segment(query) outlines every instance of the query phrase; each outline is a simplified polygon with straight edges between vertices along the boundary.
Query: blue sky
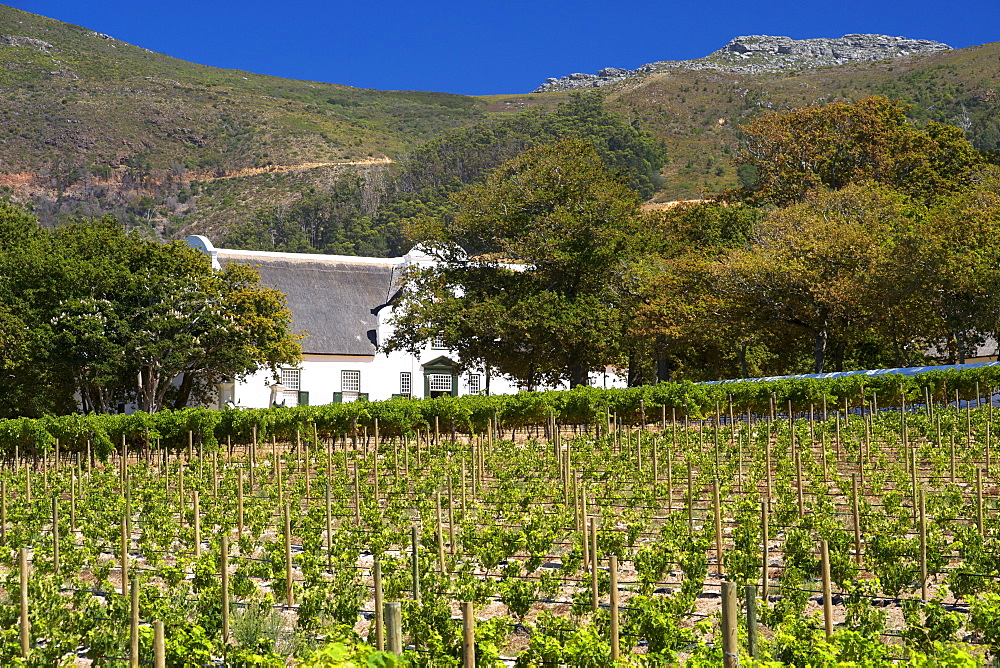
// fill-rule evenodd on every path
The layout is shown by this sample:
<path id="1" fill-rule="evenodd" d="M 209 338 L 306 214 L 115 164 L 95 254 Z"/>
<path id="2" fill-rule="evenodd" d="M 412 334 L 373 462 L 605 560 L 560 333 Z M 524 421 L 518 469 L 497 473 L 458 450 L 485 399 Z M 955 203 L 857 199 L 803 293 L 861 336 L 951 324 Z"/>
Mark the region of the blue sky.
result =
<path id="1" fill-rule="evenodd" d="M 925 0 L 757 1 L 713 0 L 698 2 L 620 0 L 616 3 L 587 0 L 532 1 L 376 0 L 198 1 L 189 0 L 126 3 L 101 0 L 13 0 L 12 6 L 107 33 L 122 40 L 197 63 L 288 77 L 345 84 L 364 88 L 427 90 L 472 94 L 528 92 L 551 76 L 593 71 L 606 66 L 633 68 L 651 61 L 695 58 L 708 54 L 739 34 L 787 35 L 795 38 L 838 37 L 846 33 L 878 33 L 939 40 L 957 48 L 1000 40 L 1000 0 L 968 0 L 952 3 Z"/>

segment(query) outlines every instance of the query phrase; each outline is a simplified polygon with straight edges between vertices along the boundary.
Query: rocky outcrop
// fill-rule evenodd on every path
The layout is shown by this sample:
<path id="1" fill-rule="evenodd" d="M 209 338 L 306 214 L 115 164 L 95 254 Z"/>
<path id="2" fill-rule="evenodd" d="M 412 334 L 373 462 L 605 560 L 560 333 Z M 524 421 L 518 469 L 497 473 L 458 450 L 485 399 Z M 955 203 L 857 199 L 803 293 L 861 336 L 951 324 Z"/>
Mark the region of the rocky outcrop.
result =
<path id="1" fill-rule="evenodd" d="M 945 44 L 930 40 L 922 40 L 873 34 L 851 34 L 838 38 L 819 38 L 796 40 L 788 37 L 758 35 L 737 37 L 722 48 L 703 58 L 683 61 L 662 61 L 644 65 L 634 70 L 610 67 L 599 70 L 597 74 L 576 73 L 558 78 L 550 78 L 533 92 L 580 89 L 603 86 L 635 76 L 674 69 L 689 70 L 711 70 L 752 74 L 769 73 L 842 65 L 854 62 L 871 62 L 888 60 L 916 54 L 920 55 L 951 49 Z"/>
<path id="2" fill-rule="evenodd" d="M 32 48 L 41 52 L 48 53 L 56 48 L 52 44 L 38 39 L 21 36 L 7 35 L 0 35 L 0 43 L 14 47 L 25 47 Z"/>

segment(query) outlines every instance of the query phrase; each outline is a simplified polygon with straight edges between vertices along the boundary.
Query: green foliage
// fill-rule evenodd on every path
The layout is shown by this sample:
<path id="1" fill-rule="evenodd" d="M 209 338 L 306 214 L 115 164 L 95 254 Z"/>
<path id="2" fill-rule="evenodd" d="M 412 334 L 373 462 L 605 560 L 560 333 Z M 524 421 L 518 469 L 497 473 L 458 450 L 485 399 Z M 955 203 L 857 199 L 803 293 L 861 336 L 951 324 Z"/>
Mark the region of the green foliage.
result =
<path id="1" fill-rule="evenodd" d="M 307 658 L 297 665 L 303 668 L 403 668 L 410 665 L 405 659 L 387 652 L 376 651 L 368 645 L 342 642 L 338 641 L 327 645 L 310 654 Z"/>
<path id="2" fill-rule="evenodd" d="M 921 131 L 906 122 L 906 107 L 879 96 L 872 96 L 853 104 L 837 103 L 772 114 L 754 121 L 743 128 L 746 139 L 737 160 L 738 165 L 749 165 L 757 171 L 751 188 L 740 194 L 760 203 L 783 205 L 802 200 L 809 192 L 821 187 L 840 189 L 852 183 L 871 181 L 891 187 L 912 196 L 927 200 L 953 192 L 972 182 L 976 171 L 983 166 L 983 159 L 958 128 L 931 122 Z"/>
<path id="3" fill-rule="evenodd" d="M 8 415 L 70 409 L 74 392 L 80 396 L 85 412 L 116 412 L 121 404 L 132 402 L 150 413 L 168 404 L 184 407 L 191 400 L 204 400 L 217 383 L 255 371 L 261 365 L 270 366 L 297 361 L 300 353 L 294 338 L 288 331 L 291 316 L 279 292 L 261 287 L 255 271 L 235 264 L 217 273 L 206 256 L 180 242 L 164 245 L 127 232 L 114 220 L 75 222 L 48 233 L 10 209 L 0 214 L 0 277 L 0 309 L 16 309 L 20 316 L 12 325 L 23 329 L 21 344 L 4 345 L 0 365 L 11 399 L 2 412 Z M 53 389 L 39 389 L 39 378 L 52 381 Z"/>
<path id="4" fill-rule="evenodd" d="M 745 381 L 716 384 L 672 383 L 621 389 L 579 387 L 569 391 L 523 392 L 512 395 L 445 397 L 433 399 L 402 399 L 286 408 L 209 410 L 196 408 L 150 414 L 82 416 L 77 415 L 51 416 L 41 419 L 0 419 L 0 449 L 25 453 L 50 446 L 58 436 L 64 452 L 85 450 L 88 436 L 92 433 L 98 446 L 104 444 L 106 454 L 124 436 L 134 447 L 144 444 L 147 427 L 152 438 L 161 437 L 163 444 L 175 448 L 186 446 L 188 430 L 200 435 L 208 445 L 220 442 L 248 443 L 256 424 L 258 439 L 294 441 L 297 432 L 312 433 L 313 424 L 323 437 L 345 435 L 356 425 L 373 427 L 376 418 L 383 436 L 409 435 L 433 425 L 435 416 L 444 424 L 454 418 L 459 433 L 484 432 L 488 421 L 496 418 L 498 429 L 521 428 L 530 425 L 544 425 L 552 415 L 563 424 L 601 424 L 611 412 L 624 424 L 641 424 L 643 406 L 647 424 L 660 420 L 662 408 L 696 419 L 713 414 L 717 405 L 731 398 L 737 414 L 750 410 L 757 414 L 768 414 L 773 399 L 779 407 L 790 401 L 797 407 L 822 404 L 860 406 L 862 394 L 898 398 L 901 385 L 909 401 L 921 399 L 927 390 L 935 399 L 952 398 L 957 390 L 964 397 L 973 397 L 975 388 L 1000 386 L 1000 367 L 990 366 L 961 370 L 926 371 L 914 376 L 887 374 L 875 376 L 857 375 L 826 379 L 795 378 L 776 381 Z M 496 539 L 503 543 L 518 539 L 510 537 Z"/>
<path id="5" fill-rule="evenodd" d="M 457 351 L 463 364 L 494 369 L 514 377 L 528 387 L 565 379 L 576 385 L 584 382 L 589 371 L 602 369 L 620 357 L 619 337 L 623 326 L 618 286 L 612 275 L 636 253 L 638 232 L 637 197 L 623 184 L 608 173 L 594 149 L 583 141 L 569 140 L 527 151 L 491 173 L 485 182 L 468 188 L 453 197 L 458 211 L 452 220 L 425 220 L 418 238 L 442 264 L 411 273 L 388 349 L 420 350 L 428 339 L 439 335 L 448 347 Z"/>

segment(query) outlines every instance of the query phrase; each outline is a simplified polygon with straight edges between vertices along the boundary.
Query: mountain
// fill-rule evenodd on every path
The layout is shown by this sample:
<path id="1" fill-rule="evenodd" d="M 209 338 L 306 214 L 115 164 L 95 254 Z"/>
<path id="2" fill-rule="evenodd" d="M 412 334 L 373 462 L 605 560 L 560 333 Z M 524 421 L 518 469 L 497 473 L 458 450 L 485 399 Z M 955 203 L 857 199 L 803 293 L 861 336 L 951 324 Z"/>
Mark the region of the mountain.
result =
<path id="1" fill-rule="evenodd" d="M 607 97 L 606 104 L 666 143 L 670 160 L 663 173 L 663 186 L 656 199 L 665 200 L 700 197 L 705 190 L 716 191 L 739 184 L 738 175 L 730 161 L 739 144 L 739 125 L 763 114 L 838 101 L 854 101 L 876 94 L 910 103 L 909 117 L 918 124 L 932 120 L 959 126 L 978 149 L 995 153 L 1000 152 L 1000 42 L 954 50 L 941 50 L 874 62 L 855 62 L 833 66 L 757 73 L 673 68 L 630 78 L 600 89 Z"/>
<path id="2" fill-rule="evenodd" d="M 293 80 L 197 65 L 131 45 L 104 34 L 0 5 L 0 137 L 0 187 L 34 202 L 43 218 L 51 221 L 65 215 L 138 212 L 162 219 L 167 229 L 171 218 L 181 221 L 191 210 L 191 183 L 204 184 L 220 177 L 253 177 L 249 197 L 265 200 L 318 179 L 329 179 L 355 164 L 378 166 L 446 130 L 476 121 L 485 114 L 484 102 L 467 96 L 415 91 L 374 91 L 333 84 Z M 320 174 L 303 178 L 301 172 L 307 168 Z M 202 204 L 211 214 L 219 207 Z M 223 193 L 216 206 L 231 194 Z"/>
<path id="3" fill-rule="evenodd" d="M 219 238 L 258 219 L 257 243 L 266 244 L 274 224 L 306 202 L 329 218 L 344 217 L 345 249 L 356 234 L 384 235 L 370 226 L 352 227 L 390 205 L 405 213 L 429 209 L 425 201 L 397 177 L 425 172 L 420 161 L 435 158 L 433 182 L 453 186 L 469 177 L 447 169 L 465 169 L 460 153 L 471 146 L 478 150 L 476 175 L 529 139 L 524 132 L 552 131 L 552 125 L 531 120 L 579 94 L 601 96 L 604 107 L 663 142 L 668 158 L 653 199 L 659 201 L 698 197 L 739 183 L 730 160 L 738 148 L 740 123 L 772 111 L 881 94 L 913 103 L 910 115 L 916 123 L 936 120 L 961 125 L 980 150 L 1000 151 L 1000 43 L 953 50 L 935 41 L 854 35 L 834 40 L 804 40 L 759 36 L 737 38 L 704 59 L 656 62 L 634 71 L 605 72 L 608 80 L 583 92 L 551 86 L 542 92 L 476 97 L 417 91 L 376 91 L 326 83 L 292 80 L 194 64 L 131 45 L 104 34 L 0 5 L 0 194 L 31 205 L 44 222 L 51 225 L 70 217 L 109 214 L 166 239 L 197 232 Z M 356 248 L 388 248 L 378 239 Z M 508 142 L 494 151 L 493 141 Z"/>
<path id="4" fill-rule="evenodd" d="M 678 61 L 661 61 L 644 65 L 634 70 L 611 67 L 601 69 L 597 74 L 576 73 L 558 78 L 550 78 L 533 92 L 576 90 L 594 87 L 600 87 L 631 77 L 670 70 L 707 70 L 748 74 L 774 73 L 888 60 L 915 55 L 923 55 L 951 49 L 945 44 L 931 40 L 921 40 L 874 34 L 851 34 L 838 38 L 814 38 L 798 40 L 782 36 L 753 35 L 734 38 L 727 45 L 703 58 Z"/>

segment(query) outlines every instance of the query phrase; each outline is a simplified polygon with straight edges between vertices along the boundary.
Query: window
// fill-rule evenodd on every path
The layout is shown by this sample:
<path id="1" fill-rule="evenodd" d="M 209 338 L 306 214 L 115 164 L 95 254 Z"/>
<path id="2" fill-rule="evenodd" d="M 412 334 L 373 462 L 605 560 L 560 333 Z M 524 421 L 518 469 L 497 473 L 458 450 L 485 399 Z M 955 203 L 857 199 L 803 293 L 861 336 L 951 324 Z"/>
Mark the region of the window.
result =
<path id="1" fill-rule="evenodd" d="M 280 371 L 280 384 L 284 387 L 283 396 L 283 403 L 287 406 L 297 406 L 301 387 L 301 370 L 294 368 L 282 368 Z"/>
<path id="2" fill-rule="evenodd" d="M 412 379 L 411 372 L 400 372 L 400 395 L 407 397 L 411 395 L 411 381 Z"/>
<path id="3" fill-rule="evenodd" d="M 447 349 L 443 336 L 437 335 L 432 339 L 432 343 L 431 345 L 432 349 Z"/>
<path id="4" fill-rule="evenodd" d="M 360 393 L 360 371 L 352 370 L 343 370 L 341 374 L 341 378 L 342 392 L 347 393 Z"/>
<path id="5" fill-rule="evenodd" d="M 298 392 L 301 388 L 301 370 L 293 368 L 282 368 L 280 371 L 280 383 L 284 388 L 286 392 Z"/>
<path id="6" fill-rule="evenodd" d="M 452 376 L 449 374 L 429 374 L 429 388 L 431 392 L 446 392 L 450 393 L 452 390 Z"/>
<path id="7" fill-rule="evenodd" d="M 468 381 L 468 388 L 469 394 L 478 395 L 481 390 L 481 374 L 469 374 Z"/>

